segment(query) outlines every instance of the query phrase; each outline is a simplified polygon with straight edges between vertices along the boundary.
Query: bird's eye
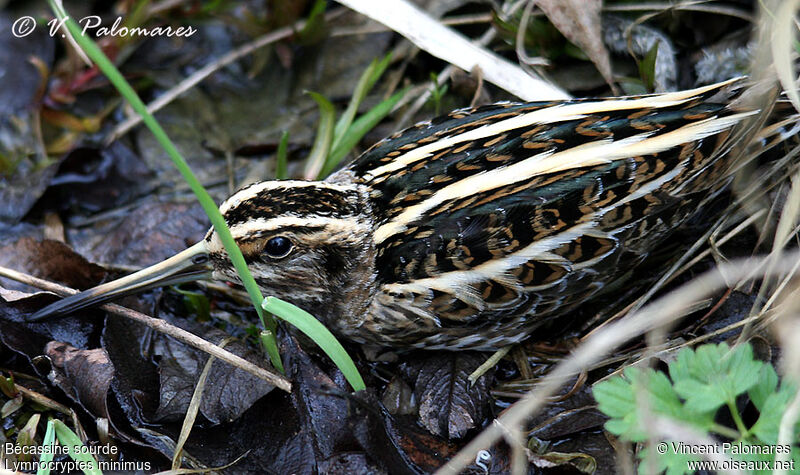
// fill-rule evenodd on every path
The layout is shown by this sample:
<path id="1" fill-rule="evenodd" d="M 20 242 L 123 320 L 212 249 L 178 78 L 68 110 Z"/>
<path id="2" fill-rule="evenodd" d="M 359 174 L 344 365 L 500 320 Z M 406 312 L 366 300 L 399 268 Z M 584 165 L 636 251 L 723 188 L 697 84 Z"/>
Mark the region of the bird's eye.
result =
<path id="1" fill-rule="evenodd" d="M 270 258 L 279 259 L 287 256 L 293 250 L 293 244 L 288 238 L 281 236 L 277 236 L 268 240 L 264 249 L 266 253 Z"/>

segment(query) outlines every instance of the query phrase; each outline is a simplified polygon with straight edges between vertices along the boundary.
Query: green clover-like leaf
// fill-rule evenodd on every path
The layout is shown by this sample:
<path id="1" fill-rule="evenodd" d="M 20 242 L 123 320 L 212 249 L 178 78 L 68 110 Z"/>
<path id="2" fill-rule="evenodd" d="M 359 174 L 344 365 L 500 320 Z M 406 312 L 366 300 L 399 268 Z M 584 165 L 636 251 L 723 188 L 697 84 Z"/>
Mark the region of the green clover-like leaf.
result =
<path id="1" fill-rule="evenodd" d="M 783 384 L 778 392 L 773 393 L 766 397 L 759 409 L 759 417 L 755 424 L 750 428 L 750 432 L 763 442 L 767 444 L 773 444 L 777 443 L 780 423 L 788 403 L 795 395 L 796 389 L 791 384 Z"/>
<path id="2" fill-rule="evenodd" d="M 777 391 L 778 383 L 778 377 L 777 373 L 772 365 L 764 365 L 761 370 L 760 376 L 758 382 L 748 390 L 748 396 L 758 410 L 761 412 L 763 408 L 766 399 Z"/>
<path id="3" fill-rule="evenodd" d="M 698 347 L 696 351 L 689 349 L 681 350 L 674 361 L 669 366 L 670 375 L 674 383 L 674 389 L 685 400 L 687 405 L 700 412 L 714 411 L 723 405 L 735 403 L 736 397 L 756 385 L 761 377 L 761 370 L 763 363 L 754 359 L 751 345 L 739 345 L 731 351 L 725 343 L 717 345 L 705 345 Z"/>

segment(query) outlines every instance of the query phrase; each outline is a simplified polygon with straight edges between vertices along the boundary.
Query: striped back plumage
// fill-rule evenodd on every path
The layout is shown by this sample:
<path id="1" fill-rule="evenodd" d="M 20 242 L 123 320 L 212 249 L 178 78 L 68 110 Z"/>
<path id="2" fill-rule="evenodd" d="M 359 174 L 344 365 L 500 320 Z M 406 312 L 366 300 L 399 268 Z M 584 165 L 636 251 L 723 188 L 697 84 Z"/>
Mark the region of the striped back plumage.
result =
<path id="1" fill-rule="evenodd" d="M 729 103 L 743 89 L 736 80 L 688 91 L 639 97 L 519 104 L 509 103 L 458 111 L 400 132 L 372 147 L 345 170 L 369 189 L 375 218 L 376 272 L 380 287 L 373 310 L 384 314 L 374 322 L 375 339 L 407 338 L 421 347 L 465 347 L 492 348 L 520 340 L 543 321 L 567 312 L 642 261 L 653 247 L 696 210 L 698 202 L 722 188 L 728 161 L 720 159 L 731 146 L 730 130 L 755 110 L 734 110 Z"/>

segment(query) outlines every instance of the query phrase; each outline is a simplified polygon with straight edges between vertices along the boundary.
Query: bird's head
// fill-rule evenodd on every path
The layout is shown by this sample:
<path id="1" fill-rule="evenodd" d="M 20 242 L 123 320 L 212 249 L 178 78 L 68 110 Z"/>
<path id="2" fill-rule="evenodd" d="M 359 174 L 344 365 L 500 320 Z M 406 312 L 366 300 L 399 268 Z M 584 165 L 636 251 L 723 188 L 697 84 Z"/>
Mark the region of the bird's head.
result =
<path id="1" fill-rule="evenodd" d="M 372 237 L 374 224 L 369 213 L 366 195 L 356 187 L 316 182 L 292 181 L 275 181 L 254 184 L 237 192 L 222 204 L 220 210 L 258 285 L 271 295 L 305 306 L 330 304 L 332 299 L 350 285 L 358 268 L 371 264 L 374 247 Z M 239 278 L 216 231 L 211 229 L 203 241 L 215 279 L 239 282 Z"/>
<path id="2" fill-rule="evenodd" d="M 279 297 L 320 316 L 332 316 L 347 310 L 363 311 L 369 297 L 370 281 L 373 277 L 374 248 L 372 233 L 374 227 L 366 193 L 354 185 L 340 185 L 323 182 L 288 181 L 269 181 L 254 184 L 238 191 L 220 206 L 220 211 L 243 255 L 253 276 L 264 294 Z M 203 241 L 168 259 L 133 274 L 66 298 L 43 309 L 32 316 L 31 321 L 66 313 L 150 288 L 194 280 L 211 278 L 241 283 L 217 232 L 212 227 Z"/>

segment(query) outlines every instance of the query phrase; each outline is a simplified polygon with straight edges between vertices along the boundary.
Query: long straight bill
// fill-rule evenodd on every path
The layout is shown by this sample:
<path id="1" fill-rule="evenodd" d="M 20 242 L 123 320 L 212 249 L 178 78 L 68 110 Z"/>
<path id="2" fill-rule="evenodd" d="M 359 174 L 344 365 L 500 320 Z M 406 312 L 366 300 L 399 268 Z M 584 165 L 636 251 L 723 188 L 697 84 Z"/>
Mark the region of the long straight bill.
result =
<path id="1" fill-rule="evenodd" d="M 84 308 L 101 304 L 116 298 L 136 293 L 152 288 L 205 279 L 210 279 L 212 268 L 210 264 L 205 243 L 201 241 L 182 252 L 159 263 L 124 277 L 95 287 L 55 302 L 31 315 L 27 321 L 38 321 L 46 318 L 65 315 Z"/>

